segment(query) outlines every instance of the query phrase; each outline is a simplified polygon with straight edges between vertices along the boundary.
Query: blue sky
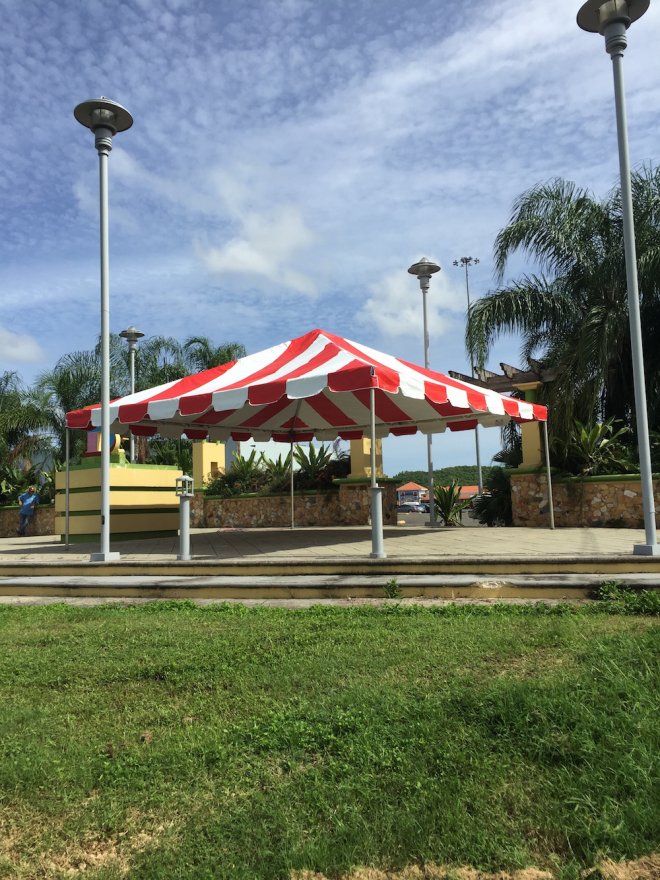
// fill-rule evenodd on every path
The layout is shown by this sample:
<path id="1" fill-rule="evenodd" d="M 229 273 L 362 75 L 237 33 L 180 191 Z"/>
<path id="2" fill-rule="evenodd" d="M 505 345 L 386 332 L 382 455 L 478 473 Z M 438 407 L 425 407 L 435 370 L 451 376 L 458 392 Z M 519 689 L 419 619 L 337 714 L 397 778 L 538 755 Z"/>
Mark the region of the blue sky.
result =
<path id="1" fill-rule="evenodd" d="M 601 36 L 583 33 L 574 22 L 579 2 L 534 0 L 524 4 L 479 0 L 457 4 L 439 0 L 122 0 L 0 0 L 2 76 L 0 80 L 0 370 L 17 370 L 27 383 L 68 351 L 93 347 L 99 331 L 98 170 L 92 135 L 72 118 L 75 104 L 102 94 L 125 105 L 136 119 L 132 129 L 117 136 L 110 160 L 110 323 L 115 333 L 132 323 L 149 335 L 208 335 L 216 342 L 239 340 L 253 353 L 318 326 L 419 363 L 423 362 L 421 300 L 417 281 L 405 270 L 425 254 L 443 266 L 431 283 L 429 309 L 432 368 L 467 370 L 463 339 L 465 308 L 464 274 L 452 262 L 465 254 L 480 258 L 470 276 L 473 299 L 493 288 L 492 247 L 517 195 L 538 182 L 561 175 L 605 196 L 618 177 L 611 66 Z M 657 50 L 660 3 L 631 28 L 625 63 L 632 163 L 657 160 L 660 78 Z M 426 445 L 422 437 L 385 441 L 385 471 L 425 467 Z M 434 442 L 435 467 L 473 461 L 471 437 L 444 434 Z M 519 362 L 517 340 L 503 337 L 495 346 L 489 366 Z M 481 431 L 484 462 L 499 448 L 499 431 Z M 506 273 L 512 278 L 526 265 L 521 255 Z"/>

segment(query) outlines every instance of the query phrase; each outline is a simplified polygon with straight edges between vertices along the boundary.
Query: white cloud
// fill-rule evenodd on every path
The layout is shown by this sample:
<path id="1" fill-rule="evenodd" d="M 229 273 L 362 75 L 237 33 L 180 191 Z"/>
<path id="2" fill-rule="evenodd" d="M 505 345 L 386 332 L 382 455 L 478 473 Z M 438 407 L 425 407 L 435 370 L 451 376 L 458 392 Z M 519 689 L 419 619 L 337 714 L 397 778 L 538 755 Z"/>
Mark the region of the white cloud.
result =
<path id="1" fill-rule="evenodd" d="M 32 336 L 25 334 L 18 334 L 0 326 L 0 362 L 7 365 L 11 368 L 11 364 L 34 364 L 39 362 L 44 358 L 44 353 L 38 341 Z"/>
<path id="2" fill-rule="evenodd" d="M 303 294 L 312 295 L 316 293 L 316 286 L 313 279 L 293 265 L 300 251 L 305 251 L 314 243 L 315 237 L 306 225 L 299 208 L 291 205 L 284 205 L 266 215 L 237 207 L 234 192 L 232 196 L 234 218 L 240 227 L 240 234 L 219 246 L 205 246 L 199 243 L 196 249 L 209 272 L 218 274 L 233 273 L 251 276 L 260 276 L 277 287 L 285 287 Z"/>
<path id="3" fill-rule="evenodd" d="M 423 351 L 423 308 L 422 295 L 417 278 L 403 270 L 386 275 L 369 287 L 370 294 L 357 313 L 357 320 L 365 327 L 374 327 L 390 341 L 402 337 L 419 339 L 420 351 Z M 457 287 L 441 271 L 432 277 L 427 295 L 427 323 L 430 340 L 437 340 L 450 334 L 460 333 L 466 305 Z M 436 363 L 435 369 L 442 369 Z"/>

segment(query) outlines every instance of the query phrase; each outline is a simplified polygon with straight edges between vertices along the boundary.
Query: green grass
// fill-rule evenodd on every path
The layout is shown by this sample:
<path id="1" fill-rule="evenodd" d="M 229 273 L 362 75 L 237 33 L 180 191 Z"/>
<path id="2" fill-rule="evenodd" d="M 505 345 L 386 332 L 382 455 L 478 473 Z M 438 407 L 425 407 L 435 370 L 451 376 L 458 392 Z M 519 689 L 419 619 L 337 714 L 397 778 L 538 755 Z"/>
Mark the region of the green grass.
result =
<path id="1" fill-rule="evenodd" d="M 574 608 L 450 606 L 430 610 L 393 605 L 376 609 L 315 608 L 305 612 L 171 603 L 82 609 L 68 606 L 0 607 L 0 876 L 10 878 L 54 877 L 117 878 L 218 878 L 275 880 L 304 868 L 335 876 L 355 865 L 468 864 L 491 870 L 537 865 L 568 879 L 603 855 L 618 859 L 652 852 L 658 845 L 658 626 L 652 616 L 629 616 L 619 596 L 616 612 Z"/>

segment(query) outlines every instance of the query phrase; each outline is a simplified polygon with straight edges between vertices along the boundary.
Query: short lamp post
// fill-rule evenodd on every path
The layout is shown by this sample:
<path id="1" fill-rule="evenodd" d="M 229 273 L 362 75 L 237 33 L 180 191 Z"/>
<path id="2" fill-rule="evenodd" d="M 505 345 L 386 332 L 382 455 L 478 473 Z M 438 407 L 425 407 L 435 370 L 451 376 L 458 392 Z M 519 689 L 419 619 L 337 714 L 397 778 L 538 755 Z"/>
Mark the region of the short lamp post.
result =
<path id="1" fill-rule="evenodd" d="M 194 489 L 193 478 L 185 474 L 175 479 L 175 492 L 180 501 L 180 549 L 177 559 L 182 560 L 190 560 L 190 501 L 194 494 Z"/>
<path id="2" fill-rule="evenodd" d="M 454 266 L 460 266 L 464 267 L 467 302 L 467 316 L 469 316 L 470 303 L 469 280 L 469 273 L 468 275 L 469 266 L 478 264 L 480 262 L 478 258 L 474 258 L 470 256 L 464 256 L 457 260 L 452 261 Z M 480 457 L 480 451 L 478 425 L 475 428 L 475 445 L 478 485 L 478 491 L 481 496 L 483 487 L 482 471 Z M 470 363 L 470 376 L 474 378 L 473 352 L 469 351 Z"/>
<path id="3" fill-rule="evenodd" d="M 108 223 L 108 157 L 112 147 L 115 134 L 131 128 L 133 119 L 129 111 L 117 103 L 102 97 L 85 101 L 74 108 L 74 118 L 94 133 L 95 145 L 99 158 L 101 294 L 101 512 L 100 552 L 91 554 L 91 561 L 114 561 L 120 559 L 120 553 L 110 553 L 110 433 L 109 388 L 110 384 L 109 349 L 109 246 Z"/>
<path id="4" fill-rule="evenodd" d="M 429 370 L 429 338 L 427 316 L 427 297 L 431 276 L 441 270 L 440 266 L 424 257 L 418 262 L 409 267 L 408 272 L 418 278 L 422 294 L 423 316 L 424 350 L 424 367 Z M 434 473 L 432 453 L 432 433 L 427 433 L 428 484 L 430 520 L 428 524 L 432 529 L 437 526 L 433 483 Z"/>
<path id="5" fill-rule="evenodd" d="M 135 393 L 135 353 L 137 341 L 145 335 L 145 334 L 131 325 L 126 329 L 120 332 L 119 336 L 126 339 L 128 343 L 129 359 L 130 389 L 131 396 Z M 130 446 L 130 451 L 129 453 L 130 463 L 135 463 L 135 439 L 131 431 L 129 440 Z"/>
<path id="6" fill-rule="evenodd" d="M 650 0 L 588 0 L 578 12 L 577 23 L 584 31 L 601 33 L 605 39 L 605 47 L 612 60 L 619 157 L 625 257 L 637 432 L 646 543 L 633 546 L 634 555 L 660 556 L 660 548 L 657 543 L 645 384 L 633 210 L 625 96 L 623 76 L 623 57 L 627 44 L 627 30 L 631 23 L 641 17 L 648 9 Z"/>

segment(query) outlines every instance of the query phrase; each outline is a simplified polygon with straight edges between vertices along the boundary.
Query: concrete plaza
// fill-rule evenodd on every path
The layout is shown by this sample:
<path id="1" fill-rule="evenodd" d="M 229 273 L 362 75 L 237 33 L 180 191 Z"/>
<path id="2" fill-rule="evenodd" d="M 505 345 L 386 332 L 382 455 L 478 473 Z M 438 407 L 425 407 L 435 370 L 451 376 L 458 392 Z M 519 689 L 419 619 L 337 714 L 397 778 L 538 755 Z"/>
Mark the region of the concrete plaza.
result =
<path id="1" fill-rule="evenodd" d="M 301 528 L 297 529 L 199 529 L 191 532 L 191 560 L 178 560 L 179 538 L 158 538 L 112 543 L 112 550 L 120 551 L 120 560 L 110 563 L 90 562 L 90 554 L 99 548 L 94 544 L 75 544 L 67 548 L 54 537 L 0 538 L 0 595 L 250 598 L 331 598 L 353 596 L 382 596 L 387 583 L 394 578 L 402 596 L 465 598 L 487 595 L 492 598 L 541 597 L 583 598 L 601 582 L 614 579 L 640 586 L 660 587 L 660 558 L 633 555 L 633 545 L 644 542 L 644 531 L 621 529 L 430 528 L 411 524 L 384 529 L 385 559 L 372 559 L 370 527 Z"/>

